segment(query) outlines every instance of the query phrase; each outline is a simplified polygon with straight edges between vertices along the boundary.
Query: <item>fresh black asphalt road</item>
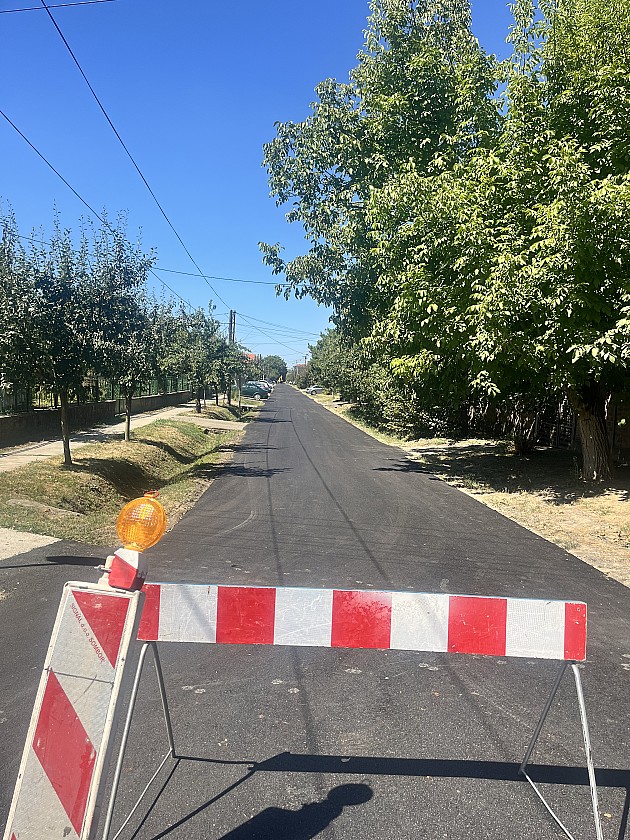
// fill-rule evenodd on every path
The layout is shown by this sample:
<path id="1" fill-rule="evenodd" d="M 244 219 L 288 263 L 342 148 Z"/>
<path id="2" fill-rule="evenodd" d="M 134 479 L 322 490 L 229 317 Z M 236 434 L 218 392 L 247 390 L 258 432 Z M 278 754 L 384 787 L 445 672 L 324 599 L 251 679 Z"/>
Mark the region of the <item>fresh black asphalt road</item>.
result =
<path id="1" fill-rule="evenodd" d="M 557 670 L 557 664 L 532 660 L 392 651 L 164 644 L 161 653 L 178 754 L 186 758 L 168 763 L 120 838 L 210 840 L 282 840 L 378 838 L 384 840 L 504 840 L 563 837 L 517 769 Z M 588 659 L 582 672 L 598 779 L 604 835 L 607 840 L 629 838 L 630 738 L 630 590 L 420 469 L 401 450 L 379 443 L 288 386 L 279 386 L 246 432 L 234 458 L 190 513 L 150 553 L 150 580 L 397 590 L 585 600 L 589 607 Z M 96 580 L 103 551 L 60 542 L 0 564 L 2 662 L 0 672 L 0 826 L 6 817 L 36 688 L 62 584 L 66 580 Z M 567 673 L 532 760 L 541 785 L 577 839 L 595 838 L 574 685 Z M 147 666 L 142 679 L 114 826 L 134 803 L 167 747 L 155 675 Z"/>

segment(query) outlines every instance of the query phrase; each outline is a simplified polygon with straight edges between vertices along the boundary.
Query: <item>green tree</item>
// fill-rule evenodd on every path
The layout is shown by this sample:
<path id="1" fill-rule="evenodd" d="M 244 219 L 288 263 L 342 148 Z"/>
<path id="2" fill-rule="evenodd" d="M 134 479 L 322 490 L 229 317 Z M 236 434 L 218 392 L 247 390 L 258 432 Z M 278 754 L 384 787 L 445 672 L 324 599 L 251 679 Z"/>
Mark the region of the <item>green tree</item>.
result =
<path id="1" fill-rule="evenodd" d="M 220 352 L 225 353 L 225 344 L 219 333 L 219 323 L 200 308 L 187 316 L 186 368 L 191 380 L 196 401 L 196 412 L 201 413 L 201 400 L 205 392 L 205 388 L 216 374 L 214 364 Z"/>
<path id="2" fill-rule="evenodd" d="M 287 366 L 285 361 L 278 355 L 270 355 L 261 358 L 260 362 L 261 372 L 263 376 L 276 380 L 285 380 L 287 373 Z"/>
<path id="3" fill-rule="evenodd" d="M 152 333 L 145 290 L 147 275 L 154 260 L 153 254 L 145 255 L 138 244 L 128 242 L 125 229 L 125 219 L 120 217 L 116 228 L 107 227 L 94 230 L 91 254 L 90 280 L 94 296 L 91 311 L 92 321 L 90 329 L 94 352 L 94 365 L 99 373 L 117 380 L 125 400 L 125 440 L 130 441 L 132 401 L 142 382 L 156 374 L 156 362 L 152 345 Z"/>
<path id="4" fill-rule="evenodd" d="M 329 81 L 320 86 L 311 117 L 299 124 L 283 123 L 265 153 L 272 191 L 279 203 L 294 201 L 287 219 L 303 223 L 311 250 L 304 256 L 284 263 L 278 246 L 262 246 L 266 262 L 286 275 L 293 291 L 332 306 L 342 340 L 363 340 L 361 370 L 384 364 L 424 405 L 447 404 L 456 416 L 466 404 L 493 405 L 511 418 L 518 447 L 526 449 L 536 409 L 549 393 L 567 395 L 577 412 L 585 479 L 607 479 L 611 473 L 604 410 L 611 393 L 627 382 L 629 350 L 629 154 L 630 72 L 628 53 L 630 9 L 618 0 L 580 0 L 576 3 L 518 0 L 513 4 L 512 56 L 497 73 L 493 60 L 484 54 L 470 32 L 468 2 L 373 1 L 364 51 L 346 86 Z M 496 80 L 505 81 L 505 95 L 493 95 Z"/>
<path id="5" fill-rule="evenodd" d="M 86 378 L 90 375 L 110 372 L 115 366 L 120 372 L 127 339 L 133 330 L 131 323 L 138 307 L 139 296 L 152 258 L 143 256 L 138 247 L 130 244 L 126 238 L 124 218 L 120 216 L 115 227 L 106 222 L 100 229 L 85 227 L 81 232 L 79 244 L 75 247 L 70 230 L 62 228 L 59 218 L 55 220 L 50 244 L 40 241 L 27 252 L 19 245 L 16 221 L 10 216 L 4 219 L 4 230 L 0 260 L 0 314 L 3 337 L 0 343 L 0 361 L 3 379 L 20 384 L 36 383 L 49 387 L 59 398 L 61 426 L 65 466 L 71 466 L 70 437 L 70 400 L 82 392 Z"/>
<path id="6" fill-rule="evenodd" d="M 2 238 L 0 242 L 0 386 L 14 388 L 23 387 L 28 390 L 37 384 L 36 375 L 37 346 L 34 328 L 37 302 L 35 286 L 29 273 L 27 257 L 20 240 L 14 213 L 10 212 L 0 220 L 2 231 Z"/>
<path id="7" fill-rule="evenodd" d="M 168 380 L 186 375 L 187 315 L 185 310 L 177 308 L 173 299 L 165 300 L 153 300 L 149 308 L 149 319 L 151 327 L 151 344 L 153 351 L 154 365 L 163 391 L 168 390 L 167 385 Z"/>
<path id="8" fill-rule="evenodd" d="M 275 140 L 265 147 L 265 164 L 269 173 L 271 190 L 278 203 L 293 202 L 287 220 L 303 224 L 310 248 L 307 254 L 285 263 L 279 245 L 261 244 L 265 261 L 277 273 L 284 273 L 291 287 L 284 294 L 309 295 L 334 309 L 333 320 L 348 332 L 358 335 L 369 333 L 373 313 L 386 310 L 392 301 L 388 283 L 381 283 L 374 249 L 380 244 L 374 239 L 368 217 L 369 205 L 374 190 L 389 189 L 400 172 L 419 171 L 456 159 L 496 131 L 497 116 L 487 97 L 493 86 L 492 64 L 470 33 L 470 9 L 467 0 L 372 0 L 364 49 L 347 85 L 328 80 L 317 87 L 311 116 L 301 123 L 279 123 Z"/>
<path id="9" fill-rule="evenodd" d="M 71 466 L 70 439 L 71 431 L 69 405 L 71 398 L 79 392 L 88 373 L 95 369 L 97 360 L 96 348 L 92 338 L 92 330 L 96 317 L 95 311 L 99 295 L 90 273 L 88 242 L 84 235 L 78 250 L 74 249 L 70 231 L 62 228 L 56 218 L 50 246 L 33 247 L 25 266 L 27 286 L 34 290 L 33 307 L 33 337 L 36 348 L 35 375 L 40 383 L 48 386 L 59 395 L 61 428 L 65 466 Z"/>

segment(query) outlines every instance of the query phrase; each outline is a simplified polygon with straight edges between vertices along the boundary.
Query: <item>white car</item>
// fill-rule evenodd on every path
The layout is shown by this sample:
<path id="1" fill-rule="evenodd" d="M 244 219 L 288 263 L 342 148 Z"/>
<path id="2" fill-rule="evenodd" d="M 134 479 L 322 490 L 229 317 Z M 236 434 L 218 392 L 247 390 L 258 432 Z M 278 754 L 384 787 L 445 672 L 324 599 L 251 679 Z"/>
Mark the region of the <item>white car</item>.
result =
<path id="1" fill-rule="evenodd" d="M 312 395 L 324 393 L 324 388 L 320 386 L 312 385 L 305 389 L 305 392 Z"/>

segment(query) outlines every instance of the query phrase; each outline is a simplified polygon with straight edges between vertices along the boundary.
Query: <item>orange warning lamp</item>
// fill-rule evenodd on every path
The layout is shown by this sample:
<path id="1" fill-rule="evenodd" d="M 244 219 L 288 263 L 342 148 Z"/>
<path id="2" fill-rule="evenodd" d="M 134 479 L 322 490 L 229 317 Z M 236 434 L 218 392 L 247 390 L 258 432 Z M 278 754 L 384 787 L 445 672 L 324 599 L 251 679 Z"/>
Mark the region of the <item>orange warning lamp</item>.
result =
<path id="1" fill-rule="evenodd" d="M 119 515 L 116 526 L 118 535 L 125 548 L 141 552 L 155 545 L 162 537 L 166 530 L 166 514 L 162 504 L 155 499 L 157 492 L 149 492 L 142 497 L 136 498 L 125 505 Z"/>

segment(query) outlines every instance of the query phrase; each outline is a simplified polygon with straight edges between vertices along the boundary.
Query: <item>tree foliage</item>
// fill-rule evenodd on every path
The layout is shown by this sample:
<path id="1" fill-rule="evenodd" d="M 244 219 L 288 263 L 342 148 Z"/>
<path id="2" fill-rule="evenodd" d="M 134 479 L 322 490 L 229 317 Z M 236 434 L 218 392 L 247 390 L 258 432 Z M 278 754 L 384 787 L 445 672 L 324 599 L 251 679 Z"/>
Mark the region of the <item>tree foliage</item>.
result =
<path id="1" fill-rule="evenodd" d="M 156 257 L 128 239 L 124 215 L 113 224 L 105 220 L 101 227 L 83 223 L 76 245 L 71 230 L 63 228 L 57 216 L 49 242 L 42 235 L 31 237 L 31 247 L 24 248 L 14 216 L 10 211 L 0 219 L 0 386 L 18 388 L 42 386 L 52 391 L 59 402 L 65 465 L 70 466 L 70 401 L 81 398 L 87 381 L 99 376 L 117 382 L 126 404 L 126 436 L 129 440 L 132 400 L 144 382 L 157 377 L 165 391 L 167 378 L 185 376 L 196 394 L 198 412 L 207 386 L 226 391 L 230 397 L 233 378 L 246 368 L 242 348 L 227 343 L 209 309 L 190 311 L 177 307 L 172 300 L 157 300 L 147 295 L 147 275 Z"/>
<path id="2" fill-rule="evenodd" d="M 467 405 L 491 405 L 510 417 L 519 448 L 525 449 L 536 408 L 552 393 L 569 397 L 577 413 L 586 479 L 607 479 L 611 470 L 604 416 L 607 400 L 628 381 L 630 228 L 629 200 L 630 10 L 621 0 L 515 1 L 511 57 L 500 66 L 484 52 L 470 32 L 470 9 L 467 0 L 373 0 L 363 53 L 346 86 L 330 80 L 319 85 L 311 116 L 301 123 L 282 123 L 264 153 L 272 192 L 278 203 L 293 202 L 287 219 L 303 223 L 309 245 L 308 254 L 284 263 L 279 246 L 262 246 L 265 261 L 287 278 L 295 295 L 308 294 L 333 308 L 339 339 L 364 372 L 377 363 L 418 398 L 417 411 L 440 405 L 459 418 Z"/>

